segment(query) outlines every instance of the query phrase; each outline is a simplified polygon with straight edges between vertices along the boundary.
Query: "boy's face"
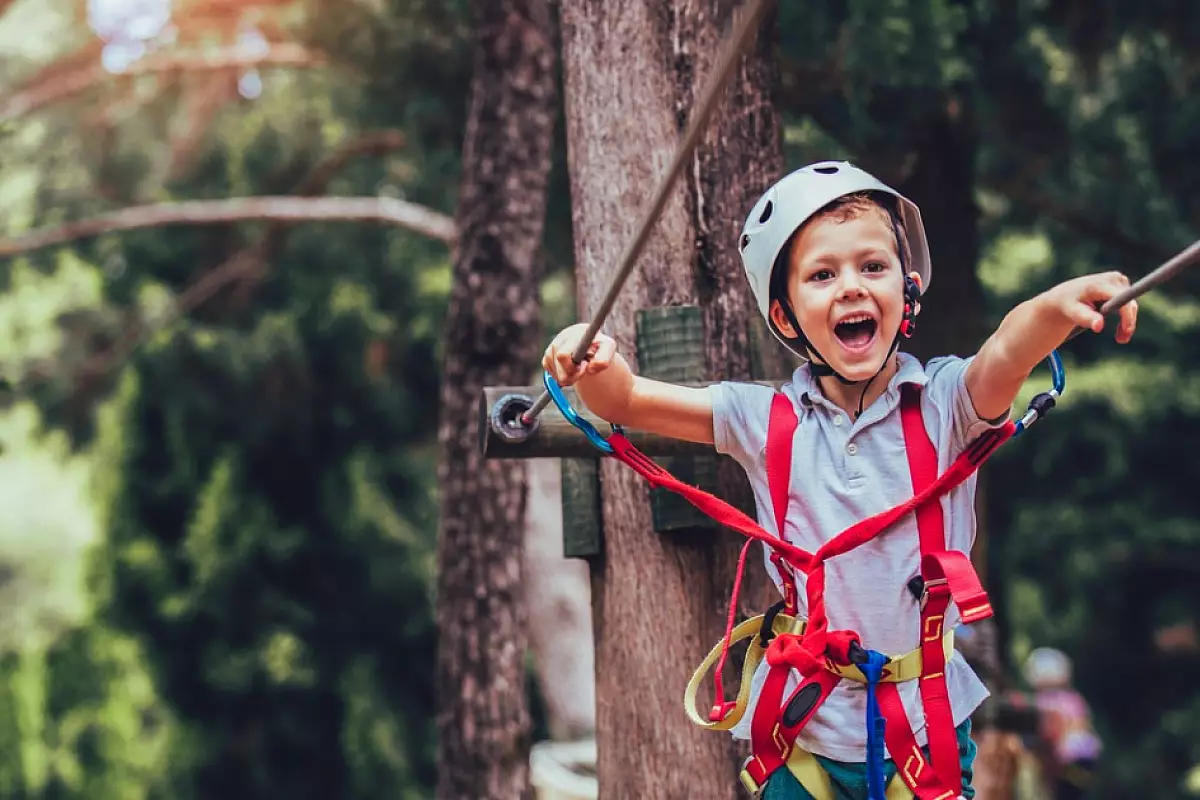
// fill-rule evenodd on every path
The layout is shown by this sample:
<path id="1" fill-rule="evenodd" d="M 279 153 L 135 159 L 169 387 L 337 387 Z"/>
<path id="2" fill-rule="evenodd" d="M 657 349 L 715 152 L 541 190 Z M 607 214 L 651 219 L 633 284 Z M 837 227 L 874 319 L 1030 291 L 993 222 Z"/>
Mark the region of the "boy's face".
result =
<path id="1" fill-rule="evenodd" d="M 813 219 L 795 239 L 788 258 L 788 295 L 796 318 L 806 338 L 836 372 L 853 382 L 872 378 L 884 364 L 903 317 L 903 279 L 895 235 L 890 221 L 883 209 L 871 208 L 845 220 L 828 215 Z M 785 336 L 796 335 L 777 300 L 771 306 L 772 321 Z"/>

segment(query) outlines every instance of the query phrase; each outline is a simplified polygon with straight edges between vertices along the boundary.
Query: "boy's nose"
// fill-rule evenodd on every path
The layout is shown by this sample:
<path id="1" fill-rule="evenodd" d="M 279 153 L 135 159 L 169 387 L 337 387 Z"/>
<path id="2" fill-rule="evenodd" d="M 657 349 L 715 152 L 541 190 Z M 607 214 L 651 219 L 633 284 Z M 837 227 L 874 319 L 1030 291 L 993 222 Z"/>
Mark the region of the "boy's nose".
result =
<path id="1" fill-rule="evenodd" d="M 847 270 L 842 273 L 840 282 L 841 284 L 841 297 L 850 299 L 862 297 L 865 293 L 865 288 L 862 283 L 861 278 L 855 270 Z"/>

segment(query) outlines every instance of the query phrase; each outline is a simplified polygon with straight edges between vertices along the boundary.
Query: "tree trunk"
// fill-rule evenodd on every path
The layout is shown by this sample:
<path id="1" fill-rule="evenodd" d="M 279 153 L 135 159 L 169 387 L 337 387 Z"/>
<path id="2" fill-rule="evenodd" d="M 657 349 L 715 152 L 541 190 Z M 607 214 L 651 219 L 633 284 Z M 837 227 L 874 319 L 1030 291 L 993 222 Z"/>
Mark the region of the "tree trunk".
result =
<path id="1" fill-rule="evenodd" d="M 593 561 L 592 586 L 596 638 L 598 768 L 602 797 L 736 797 L 741 790 L 735 775 L 739 749 L 726 734 L 704 732 L 688 723 L 679 702 L 691 671 L 710 645 L 721 637 L 739 542 L 732 534 L 689 531 L 669 537 L 652 531 L 646 486 L 627 468 L 607 460 L 602 466 L 604 554 Z M 646 204 L 666 168 L 723 41 L 736 3 L 728 0 L 613 3 L 609 0 L 562 0 L 565 102 L 579 306 L 583 318 L 597 307 Z M 762 37 L 755 52 L 743 60 L 703 142 L 665 208 L 639 264 L 604 327 L 635 364 L 635 311 L 652 306 L 700 303 L 704 308 L 709 379 L 745 379 L 751 376 L 750 338 L 745 322 L 755 314 L 735 251 L 740 226 L 753 202 L 778 175 L 782 163 L 779 121 L 770 100 L 774 72 Z M 746 504 L 745 478 L 725 463 L 719 493 Z"/>
<path id="2" fill-rule="evenodd" d="M 552 0 L 477 0 L 472 3 L 474 31 L 473 76 L 457 222 L 459 233 L 446 331 L 439 436 L 440 531 L 438 545 L 438 797 L 444 800 L 499 799 L 529 797 L 528 759 L 530 728 L 524 664 L 528 642 L 522 568 L 526 481 L 523 464 L 483 461 L 479 449 L 477 399 L 484 385 L 525 380 L 535 359 L 539 332 L 537 256 L 541 245 L 556 109 L 555 36 Z"/>
<path id="3" fill-rule="evenodd" d="M 929 244 L 934 275 L 914 337 L 908 349 L 923 360 L 936 356 L 955 354 L 965 357 L 977 352 L 986 334 L 986 318 L 982 290 L 976 271 L 979 258 L 979 211 L 975 201 L 975 161 L 977 144 L 973 122 L 964 110 L 913 123 L 910 132 L 912 165 L 896 188 L 920 206 Z"/>

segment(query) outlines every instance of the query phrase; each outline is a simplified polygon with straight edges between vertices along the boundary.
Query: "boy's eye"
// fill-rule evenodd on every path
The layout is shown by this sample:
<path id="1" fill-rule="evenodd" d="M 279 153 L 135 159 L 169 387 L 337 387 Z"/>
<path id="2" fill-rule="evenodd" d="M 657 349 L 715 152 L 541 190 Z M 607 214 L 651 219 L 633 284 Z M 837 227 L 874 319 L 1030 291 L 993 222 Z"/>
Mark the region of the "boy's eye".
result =
<path id="1" fill-rule="evenodd" d="M 878 261 L 871 261 L 864 265 L 863 269 L 867 272 L 881 272 L 886 270 L 886 265 Z"/>
<path id="2" fill-rule="evenodd" d="M 827 269 L 820 269 L 810 275 L 809 279 L 812 281 L 825 281 L 830 280 L 834 277 L 832 271 Z"/>

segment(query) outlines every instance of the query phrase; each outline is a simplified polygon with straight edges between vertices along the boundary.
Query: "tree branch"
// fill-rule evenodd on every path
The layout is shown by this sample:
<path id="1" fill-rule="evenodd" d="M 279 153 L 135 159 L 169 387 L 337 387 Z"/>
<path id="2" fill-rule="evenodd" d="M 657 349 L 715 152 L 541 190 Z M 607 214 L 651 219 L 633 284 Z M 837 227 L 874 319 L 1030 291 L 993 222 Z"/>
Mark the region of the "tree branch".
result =
<path id="1" fill-rule="evenodd" d="M 87 361 L 75 377 L 86 381 L 106 375 L 140 345 L 148 335 L 167 326 L 211 297 L 225 285 L 235 282 L 243 275 L 256 269 L 260 260 L 260 255 L 255 247 L 239 252 L 215 269 L 205 273 L 176 297 L 162 316 L 154 320 L 152 325 L 147 325 L 143 319 L 135 319 L 125 326 L 117 340 L 112 346 Z"/>
<path id="2" fill-rule="evenodd" d="M 225 287 L 261 274 L 265 263 L 279 246 L 285 233 L 277 219 L 275 224 L 270 226 L 257 243 L 239 251 L 216 267 L 204 273 L 174 298 L 166 313 L 148 326 L 143 319 L 133 319 L 124 328 L 113 345 L 90 359 L 78 373 L 77 380 L 89 381 L 106 375 L 122 362 L 152 333 L 163 328 L 201 305 Z M 354 158 L 387 153 L 405 146 L 405 136 L 397 130 L 385 130 L 364 135 L 347 143 L 316 164 L 295 188 L 296 195 L 313 196 L 325 191 L 332 178 Z M 453 221 L 448 218 L 442 221 L 449 226 L 453 242 Z"/>
<path id="3" fill-rule="evenodd" d="M 316 196 L 325 193 L 330 182 L 352 159 L 368 156 L 378 156 L 403 147 L 407 143 L 402 132 L 395 130 L 385 130 L 367 134 L 346 143 L 315 165 L 290 193 L 295 196 Z M 256 244 L 232 256 L 230 260 L 251 259 L 239 277 L 232 279 L 242 282 L 238 294 L 242 300 L 247 298 L 252 288 L 266 273 L 266 264 L 273 259 L 283 243 L 286 233 L 286 228 L 281 222 L 270 225 Z"/>
<path id="4" fill-rule="evenodd" d="M 453 217 L 414 203 L 393 198 L 375 197 L 321 197 L 263 196 L 226 199 L 170 202 L 131 207 L 89 218 L 41 228 L 16 237 L 0 240 L 0 258 L 13 256 L 78 239 L 94 237 L 105 233 L 171 225 L 202 225 L 264 220 L 288 222 L 350 221 L 373 222 L 401 227 L 447 243 L 453 243 L 456 236 Z"/>
<path id="5" fill-rule="evenodd" d="M 63 74 L 56 74 L 34 82 L 0 102 L 0 122 L 7 122 L 112 80 L 150 74 L 272 67 L 292 67 L 307 68 L 327 65 L 327 59 L 321 54 L 295 43 L 271 43 L 265 51 L 251 53 L 241 46 L 230 46 L 211 51 L 187 53 L 160 51 L 138 60 L 119 73 L 109 73 L 99 61 Z"/>

